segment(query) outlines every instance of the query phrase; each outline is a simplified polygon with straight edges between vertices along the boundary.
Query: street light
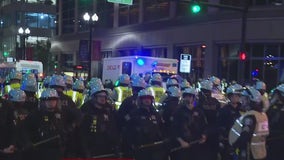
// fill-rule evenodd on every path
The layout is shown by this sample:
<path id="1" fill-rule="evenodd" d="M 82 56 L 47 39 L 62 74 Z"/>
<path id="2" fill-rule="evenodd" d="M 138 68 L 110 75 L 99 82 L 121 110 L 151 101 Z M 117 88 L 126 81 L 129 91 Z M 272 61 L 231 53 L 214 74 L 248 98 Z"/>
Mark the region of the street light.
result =
<path id="1" fill-rule="evenodd" d="M 83 16 L 84 21 L 88 22 L 89 26 L 89 63 L 88 76 L 88 80 L 92 79 L 91 78 L 91 74 L 92 66 L 91 68 L 92 60 L 92 38 L 93 30 L 94 22 L 98 21 L 99 18 L 95 12 L 93 15 L 90 15 L 90 14 L 86 12 Z"/>
<path id="2" fill-rule="evenodd" d="M 22 53 L 22 59 L 26 60 L 27 56 L 26 58 L 26 38 L 28 38 L 30 34 L 30 30 L 29 28 L 25 28 L 25 29 L 22 27 L 21 26 L 18 30 L 18 32 L 20 36 L 20 43 L 23 45 L 21 46 L 23 50 Z"/>

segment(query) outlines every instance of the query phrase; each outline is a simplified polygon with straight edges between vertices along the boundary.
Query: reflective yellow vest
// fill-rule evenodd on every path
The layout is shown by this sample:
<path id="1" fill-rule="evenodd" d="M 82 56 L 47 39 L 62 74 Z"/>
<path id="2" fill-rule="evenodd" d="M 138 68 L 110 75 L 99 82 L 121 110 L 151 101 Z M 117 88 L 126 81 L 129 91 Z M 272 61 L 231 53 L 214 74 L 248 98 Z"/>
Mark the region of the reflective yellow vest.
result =
<path id="1" fill-rule="evenodd" d="M 118 86 L 119 87 L 115 87 L 114 90 L 116 95 L 115 99 L 116 99 L 115 103 L 116 105 L 116 109 L 120 109 L 119 108 L 124 99 L 130 96 L 132 96 L 132 89 L 130 87 Z"/>
<path id="2" fill-rule="evenodd" d="M 256 125 L 250 144 L 250 148 L 252 155 L 254 159 L 261 159 L 265 158 L 267 154 L 266 151 L 266 138 L 269 134 L 269 130 L 267 114 L 255 111 L 251 110 L 253 111 L 249 111 L 242 116 L 238 119 L 235 122 L 229 133 L 229 142 L 232 146 L 235 143 L 240 136 L 242 132 L 243 123 L 242 121 L 244 117 L 250 115 L 254 115 L 256 119 Z"/>
<path id="3" fill-rule="evenodd" d="M 160 101 L 161 99 L 165 94 L 166 90 L 162 87 L 155 86 L 151 86 L 151 87 L 146 88 L 151 91 L 154 97 L 155 101 L 155 105 L 158 106 L 160 105 Z"/>
<path id="4" fill-rule="evenodd" d="M 5 95 L 7 92 L 7 94 L 13 89 L 20 89 L 21 84 L 19 83 L 13 83 L 9 85 L 6 85 L 5 88 Z"/>
<path id="5" fill-rule="evenodd" d="M 78 108 L 80 108 L 83 104 L 85 100 L 86 96 L 82 93 L 75 91 L 73 91 L 72 99 Z"/>
<path id="6" fill-rule="evenodd" d="M 73 100 L 73 93 L 74 91 L 70 89 L 66 90 L 65 89 L 63 93 L 71 98 L 72 98 L 73 101 L 76 102 Z"/>

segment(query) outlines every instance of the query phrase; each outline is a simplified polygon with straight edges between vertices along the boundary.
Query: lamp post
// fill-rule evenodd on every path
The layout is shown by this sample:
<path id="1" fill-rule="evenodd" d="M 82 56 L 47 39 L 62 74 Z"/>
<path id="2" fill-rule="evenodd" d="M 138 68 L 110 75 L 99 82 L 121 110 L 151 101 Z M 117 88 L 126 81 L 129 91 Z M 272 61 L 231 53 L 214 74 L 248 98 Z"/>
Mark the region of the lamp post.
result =
<path id="1" fill-rule="evenodd" d="M 26 38 L 28 38 L 30 34 L 30 30 L 29 28 L 25 28 L 21 27 L 18 29 L 18 33 L 20 36 L 20 43 L 22 44 L 21 46 L 23 50 L 22 53 L 22 59 L 26 60 L 27 56 L 26 58 Z"/>
<path id="2" fill-rule="evenodd" d="M 92 66 L 91 68 L 92 60 L 92 41 L 93 27 L 95 22 L 98 21 L 98 17 L 99 18 L 95 12 L 93 15 L 88 14 L 90 13 L 85 13 L 83 17 L 84 21 L 88 22 L 89 26 L 89 50 L 88 48 L 89 54 L 89 63 L 88 76 L 88 80 L 92 79 L 91 78 L 91 74 Z"/>

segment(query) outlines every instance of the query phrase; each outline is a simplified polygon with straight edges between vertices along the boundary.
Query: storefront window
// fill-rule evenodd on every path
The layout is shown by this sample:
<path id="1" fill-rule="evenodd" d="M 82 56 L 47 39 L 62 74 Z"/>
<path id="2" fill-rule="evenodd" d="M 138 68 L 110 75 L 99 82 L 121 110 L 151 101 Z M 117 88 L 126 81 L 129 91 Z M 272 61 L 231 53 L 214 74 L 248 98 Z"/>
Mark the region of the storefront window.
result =
<path id="1" fill-rule="evenodd" d="M 247 83 L 252 84 L 257 79 L 264 81 L 266 83 L 268 90 L 273 88 L 280 81 L 284 80 L 283 70 L 284 72 L 284 58 L 280 55 L 283 55 L 284 48 L 283 44 L 246 44 L 247 59 L 245 61 L 241 61 L 238 56 L 232 56 L 231 57 L 232 53 L 236 53 L 236 49 L 238 45 L 234 44 L 223 44 L 219 46 L 219 56 L 218 71 L 218 75 L 220 78 L 224 78 L 230 81 L 235 80 L 243 84 Z M 230 56 L 223 56 L 228 55 Z"/>

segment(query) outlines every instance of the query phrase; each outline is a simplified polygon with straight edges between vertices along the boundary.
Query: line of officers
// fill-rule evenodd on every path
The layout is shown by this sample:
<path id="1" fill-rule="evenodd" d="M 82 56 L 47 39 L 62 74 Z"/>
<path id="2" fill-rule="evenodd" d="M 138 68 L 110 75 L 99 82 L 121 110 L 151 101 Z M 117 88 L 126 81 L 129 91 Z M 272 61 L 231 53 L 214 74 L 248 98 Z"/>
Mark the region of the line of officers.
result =
<path id="1" fill-rule="evenodd" d="M 158 74 L 140 76 L 136 74 L 129 76 L 125 74 L 118 77 L 119 85 L 112 89 L 106 88 L 99 78 L 92 78 L 87 84 L 85 89 L 84 81 L 76 80 L 73 84 L 73 79 L 67 76 L 55 75 L 46 78 L 43 83 L 44 87 L 39 92 L 34 74 L 26 74 L 22 77 L 18 72 L 11 72 L 9 86 L 11 90 L 3 94 L 0 105 L 0 159 L 49 159 L 60 159 L 64 157 L 93 157 L 97 158 L 106 157 L 129 157 L 138 160 L 181 160 L 185 159 L 202 160 L 215 160 L 220 159 L 224 160 L 271 159 L 279 159 L 281 155 L 281 149 L 284 142 L 284 104 L 284 85 L 278 85 L 269 96 L 265 91 L 265 83 L 259 81 L 253 86 L 242 86 L 236 83 L 229 84 L 225 95 L 220 86 L 220 80 L 215 76 L 200 81 L 200 88 L 192 87 L 190 83 L 176 75 L 167 80 L 166 89 L 162 87 L 162 77 Z"/>

